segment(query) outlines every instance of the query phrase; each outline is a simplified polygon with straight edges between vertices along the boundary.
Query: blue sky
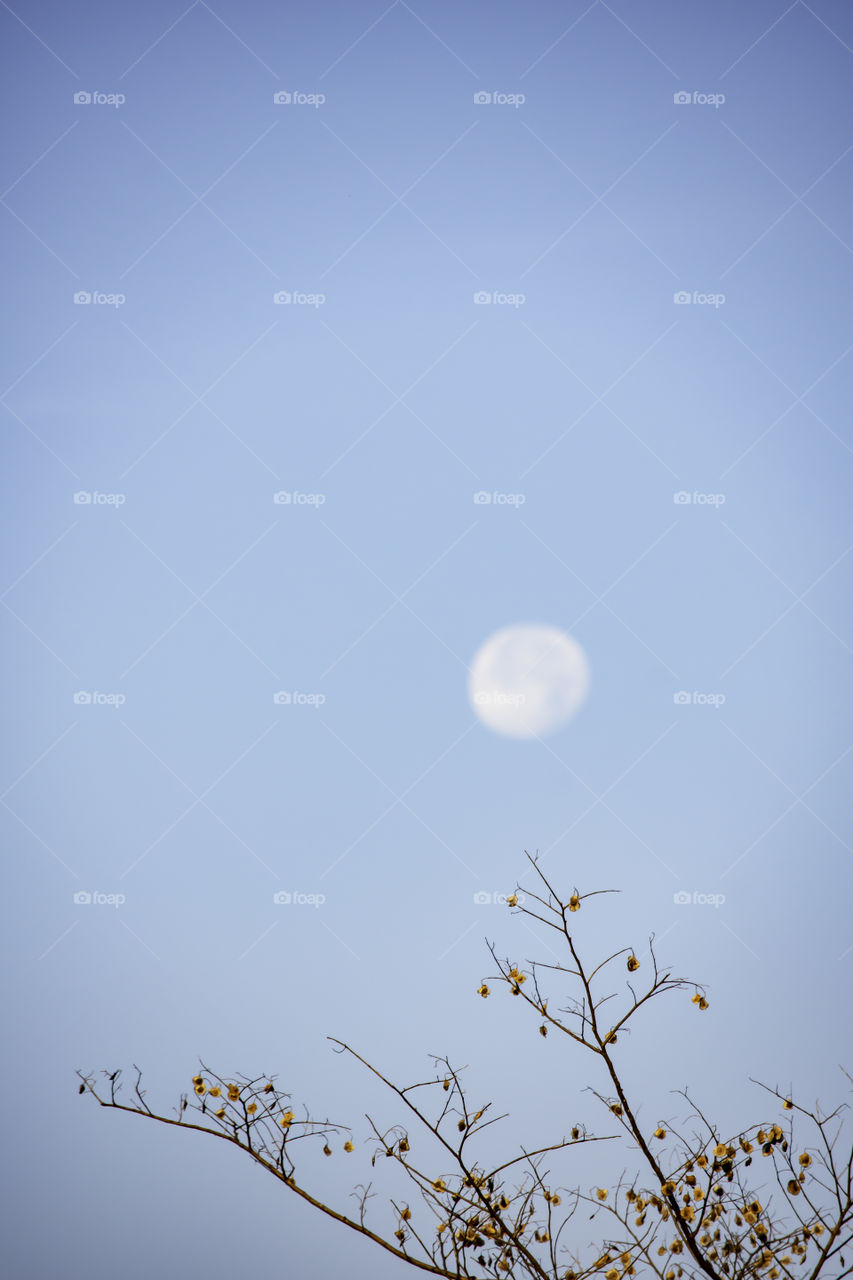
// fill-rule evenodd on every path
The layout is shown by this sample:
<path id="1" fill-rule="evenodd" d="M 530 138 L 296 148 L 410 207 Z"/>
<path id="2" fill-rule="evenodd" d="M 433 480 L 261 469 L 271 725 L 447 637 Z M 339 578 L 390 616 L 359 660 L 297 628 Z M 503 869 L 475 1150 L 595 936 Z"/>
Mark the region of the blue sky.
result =
<path id="1" fill-rule="evenodd" d="M 2 360 L 5 435 L 3 572 L 5 937 L 13 1179 L 4 1203 L 9 1274 L 143 1277 L 169 1266 L 215 1279 L 284 1261 L 302 1276 L 391 1276 L 395 1264 L 312 1217 L 229 1151 L 78 1103 L 73 1070 L 142 1065 L 154 1100 L 167 1109 L 204 1059 L 224 1073 L 275 1071 L 298 1100 L 357 1121 L 376 1095 L 324 1040 L 338 1035 L 404 1080 L 423 1074 L 430 1051 L 470 1063 L 477 1084 L 513 1112 L 507 1146 L 562 1124 L 595 1074 L 501 1001 L 477 1001 L 487 937 L 519 961 L 543 949 L 504 908 L 473 901 L 523 882 L 526 848 L 563 887 L 622 889 L 577 927 L 587 946 L 641 944 L 651 931 L 674 968 L 708 982 L 711 1009 L 652 1012 L 625 1071 L 651 1117 L 679 1113 L 667 1090 L 689 1084 L 726 1128 L 754 1120 L 762 1108 L 747 1076 L 837 1101 L 852 1043 L 836 1001 L 850 985 L 851 557 L 850 95 L 853 17 L 838 0 L 734 3 L 390 4 L 62 4 L 2 5 L 7 119 L 2 209 L 10 322 Z M 582 644 L 592 673 L 588 700 L 565 728 L 541 742 L 501 738 L 479 723 L 467 699 L 468 665 L 491 633 L 514 622 L 559 626 Z M 366 1172 L 362 1164 L 317 1170 L 342 1196 Z M 568 1182 L 606 1176 L 595 1158 L 564 1173 Z M 279 892 L 324 895 L 322 906 L 274 903 Z M 723 905 L 677 904 L 676 893 L 725 895 Z M 475 503 L 479 492 L 522 495 L 523 503 Z M 74 901 L 97 890 L 123 904 Z"/>

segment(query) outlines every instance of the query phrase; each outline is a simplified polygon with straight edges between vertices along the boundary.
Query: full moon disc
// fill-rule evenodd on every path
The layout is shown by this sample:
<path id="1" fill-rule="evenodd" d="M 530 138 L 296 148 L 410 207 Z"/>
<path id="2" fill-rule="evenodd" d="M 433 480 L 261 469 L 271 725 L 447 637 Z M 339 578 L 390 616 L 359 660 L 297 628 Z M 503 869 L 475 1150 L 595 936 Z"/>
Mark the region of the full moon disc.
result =
<path id="1" fill-rule="evenodd" d="M 572 637 L 554 626 L 521 624 L 507 626 L 494 633 L 476 653 L 471 669 L 468 685 L 469 698 L 477 716 L 490 730 L 511 737 L 527 739 L 545 736 L 554 732 L 574 714 L 585 698 L 589 685 L 589 668 L 584 650 Z"/>

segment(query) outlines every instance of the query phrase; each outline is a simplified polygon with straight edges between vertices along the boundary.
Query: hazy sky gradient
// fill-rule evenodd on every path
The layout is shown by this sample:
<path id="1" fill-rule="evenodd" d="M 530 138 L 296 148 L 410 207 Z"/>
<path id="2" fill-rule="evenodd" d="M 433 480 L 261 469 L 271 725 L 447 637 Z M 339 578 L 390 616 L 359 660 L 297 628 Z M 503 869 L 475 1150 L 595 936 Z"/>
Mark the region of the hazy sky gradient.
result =
<path id="1" fill-rule="evenodd" d="M 274 1072 L 297 1100 L 354 1125 L 360 1153 L 368 1105 L 390 1122 L 397 1114 L 323 1038 L 345 1038 L 403 1082 L 427 1075 L 429 1051 L 471 1064 L 472 1088 L 514 1113 L 504 1139 L 510 1152 L 591 1111 L 595 1071 L 503 997 L 478 1000 L 487 936 L 516 961 L 546 953 L 519 920 L 473 898 L 524 883 L 524 848 L 566 889 L 621 888 L 577 919 L 588 951 L 657 939 L 672 968 L 709 982 L 709 1013 L 673 1000 L 623 1049 L 627 1077 L 650 1121 L 684 1111 L 667 1091 L 688 1085 L 727 1129 L 764 1117 L 750 1074 L 832 1104 L 845 1094 L 837 1063 L 851 1064 L 851 684 L 851 92 L 853 13 L 841 0 L 724 2 L 397 3 L 72 5 L 37 0 L 0 8 L 6 57 L 3 221 L 8 322 L 2 365 L 5 441 L 3 808 L 7 1107 L 6 1272 L 20 1280 L 206 1275 L 395 1276 L 398 1265 L 311 1212 L 223 1145 L 101 1111 L 77 1096 L 74 1070 L 143 1066 L 154 1105 L 171 1107 L 203 1058 L 224 1074 Z M 511 622 L 562 627 L 584 647 L 592 674 L 588 699 L 568 726 L 543 742 L 500 738 L 478 722 L 467 700 L 468 665 L 484 640 Z M 311 1185 L 346 1192 L 370 1173 L 367 1157 L 335 1155 Z M 613 1165 L 587 1152 L 561 1175 L 588 1185 Z M 279 892 L 325 895 L 323 906 L 274 904 Z M 125 895 L 122 906 L 74 903 L 79 892 Z M 723 905 L 677 904 L 676 893 L 725 895 Z M 522 495 L 523 502 L 474 502 L 476 493 Z M 75 304 L 80 292 L 125 299 Z M 279 93 L 326 99 L 275 103 Z"/>

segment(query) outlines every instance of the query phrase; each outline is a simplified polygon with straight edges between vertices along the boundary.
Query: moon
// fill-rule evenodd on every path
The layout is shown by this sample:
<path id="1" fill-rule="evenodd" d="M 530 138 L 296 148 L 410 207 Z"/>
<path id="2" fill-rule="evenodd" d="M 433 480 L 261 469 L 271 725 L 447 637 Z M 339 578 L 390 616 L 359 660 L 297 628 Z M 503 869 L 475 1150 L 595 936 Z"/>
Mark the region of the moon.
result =
<path id="1" fill-rule="evenodd" d="M 533 624 L 518 624 L 504 627 L 487 639 L 477 652 L 471 666 L 468 687 L 469 699 L 478 718 L 493 732 L 519 739 L 539 738 L 553 733 L 572 717 L 586 697 L 590 679 L 589 666 L 583 649 L 570 635 L 553 626 Z"/>

